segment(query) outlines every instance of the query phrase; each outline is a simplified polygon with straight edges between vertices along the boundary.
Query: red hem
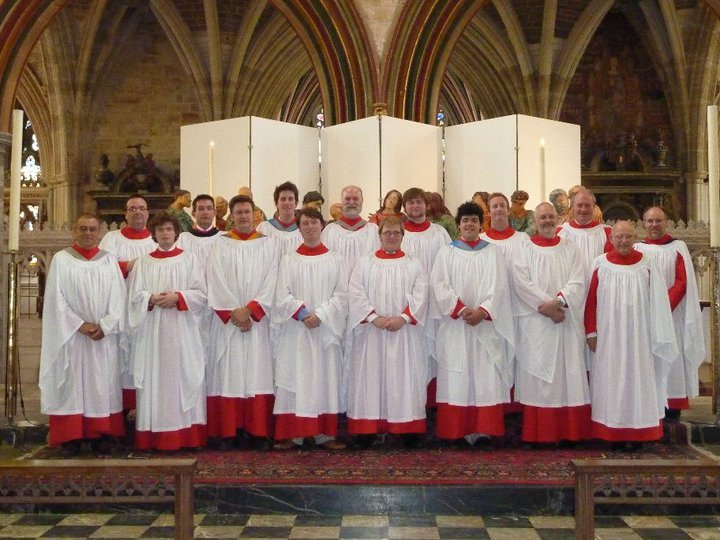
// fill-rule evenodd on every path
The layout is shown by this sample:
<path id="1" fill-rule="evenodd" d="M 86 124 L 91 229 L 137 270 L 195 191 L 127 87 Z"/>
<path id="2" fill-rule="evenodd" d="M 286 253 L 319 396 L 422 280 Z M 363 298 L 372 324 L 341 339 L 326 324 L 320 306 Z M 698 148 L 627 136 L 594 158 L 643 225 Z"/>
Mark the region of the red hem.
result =
<path id="1" fill-rule="evenodd" d="M 548 442 L 557 442 L 562 440 L 575 441 L 590 439 L 591 411 L 591 405 L 561 407 L 539 407 L 528 405 L 524 405 L 522 441 L 543 443 Z"/>
<path id="2" fill-rule="evenodd" d="M 671 409 L 685 410 L 690 409 L 690 405 L 689 398 L 685 397 L 686 398 L 668 398 L 667 403 L 667 407 Z"/>
<path id="3" fill-rule="evenodd" d="M 207 436 L 212 437 L 220 437 L 227 438 L 234 437 L 238 429 L 242 429 L 254 436 L 261 437 L 269 437 L 272 431 L 271 426 L 274 397 L 271 393 L 264 395 L 259 395 L 249 398 L 242 398 L 219 396 L 207 396 Z"/>
<path id="4" fill-rule="evenodd" d="M 117 412 L 105 417 L 87 417 L 80 414 L 70 415 L 49 415 L 49 433 L 48 442 L 50 446 L 56 446 L 70 441 L 82 439 L 95 439 L 105 435 L 120 437 L 125 436 L 125 424 L 123 412 Z"/>
<path id="5" fill-rule="evenodd" d="M 338 434 L 338 414 L 322 414 L 316 417 L 301 417 L 294 414 L 285 413 L 275 415 L 274 438 L 278 440 L 311 437 L 322 434 L 334 437 Z"/>
<path id="6" fill-rule="evenodd" d="M 122 398 L 123 410 L 128 411 L 136 408 L 136 390 L 133 388 L 129 389 L 123 388 L 122 391 Z"/>
<path id="7" fill-rule="evenodd" d="M 196 448 L 205 446 L 207 439 L 206 426 L 201 424 L 194 424 L 187 428 L 173 431 L 162 432 L 142 431 L 136 431 L 134 439 L 136 448 L 142 450 L 152 449 L 163 450 L 177 450 L 181 448 Z"/>
<path id="8" fill-rule="evenodd" d="M 457 439 L 473 433 L 481 433 L 493 436 L 501 436 L 505 434 L 504 424 L 503 403 L 489 406 L 457 406 L 439 402 L 437 406 L 437 418 L 436 433 L 437 437 L 445 439 Z"/>
<path id="9" fill-rule="evenodd" d="M 514 390 L 514 384 L 510 390 L 510 403 L 503 403 L 503 411 L 505 415 L 519 413 L 523 413 L 524 409 L 524 405 L 522 403 L 515 401 Z"/>
<path id="10" fill-rule="evenodd" d="M 356 419 L 348 418 L 348 433 L 354 435 L 384 433 L 401 434 L 426 433 L 426 420 L 424 419 L 398 423 L 389 421 L 385 419 Z"/>
<path id="11" fill-rule="evenodd" d="M 437 406 L 436 395 L 437 397 L 437 378 L 432 378 L 430 382 L 428 383 L 427 388 L 426 408 L 436 408 Z"/>
<path id="12" fill-rule="evenodd" d="M 591 423 L 591 436 L 598 439 L 615 442 L 626 441 L 650 441 L 662 439 L 663 434 L 663 428 L 661 423 L 655 426 L 644 428 L 614 428 L 606 426 L 593 420 Z"/>

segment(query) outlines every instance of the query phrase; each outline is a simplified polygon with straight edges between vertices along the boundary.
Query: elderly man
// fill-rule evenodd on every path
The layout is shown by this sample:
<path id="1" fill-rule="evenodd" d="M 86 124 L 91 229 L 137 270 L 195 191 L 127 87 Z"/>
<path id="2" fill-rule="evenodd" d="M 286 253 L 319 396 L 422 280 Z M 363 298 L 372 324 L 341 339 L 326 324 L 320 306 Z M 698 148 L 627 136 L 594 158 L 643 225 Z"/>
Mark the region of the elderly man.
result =
<path id="1" fill-rule="evenodd" d="M 350 332 L 346 348 L 349 371 L 348 380 L 348 433 L 357 436 L 358 445 L 364 448 L 373 444 L 376 434 L 401 434 L 407 447 L 417 445 L 426 429 L 425 404 L 426 400 L 427 364 L 425 353 L 425 332 L 424 327 L 428 296 L 428 278 L 418 260 L 406 255 L 401 249 L 404 231 L 400 219 L 393 216 L 384 219 L 379 228 L 381 248 L 373 254 L 361 257 L 350 279 L 348 328 Z"/>
<path id="2" fill-rule="evenodd" d="M 303 242 L 295 251 L 284 256 L 280 263 L 272 320 L 279 327 L 276 345 L 276 398 L 274 406 L 275 422 L 274 437 L 281 442 L 275 445 L 275 449 L 286 449 L 302 445 L 304 437 L 314 437 L 316 445 L 332 450 L 343 449 L 344 445 L 334 440 L 338 430 L 338 415 L 341 411 L 342 349 L 347 313 L 347 278 L 344 263 L 339 254 L 330 252 L 321 242 L 322 216 L 316 208 L 306 207 L 299 212 L 299 228 Z"/>
<path id="3" fill-rule="evenodd" d="M 259 234 L 253 226 L 254 202 L 246 196 L 238 195 L 231 199 L 229 206 L 235 228 L 215 242 L 210 254 L 207 272 L 209 305 L 218 315 L 212 319 L 209 337 L 208 363 L 206 371 L 208 400 L 208 436 L 224 439 L 218 442 L 221 447 L 229 447 L 232 438 L 241 435 L 240 430 L 254 438 L 253 443 L 260 448 L 268 445 L 273 404 L 273 375 L 269 317 L 275 289 L 278 266 L 278 249 L 274 239 Z"/>
<path id="4" fill-rule="evenodd" d="M 205 360 L 201 321 L 206 309 L 206 286 L 203 265 L 194 255 L 174 246 L 181 231 L 179 220 L 166 213 L 160 213 L 150 222 L 150 229 L 158 244 L 158 249 L 140 258 L 130 274 L 128 318 L 132 338 L 131 357 L 137 396 L 137 413 L 135 445 L 138 449 L 172 450 L 202 447 L 206 445 L 206 409 L 204 376 Z"/>
<path id="5" fill-rule="evenodd" d="M 619 443 L 626 442 L 640 443 L 660 439 L 663 433 L 662 420 L 667 402 L 666 380 L 671 364 L 679 357 L 667 290 L 662 276 L 650 257 L 632 248 L 637 238 L 633 224 L 627 221 L 618 221 L 612 229 L 611 241 L 614 250 L 595 259 L 585 309 L 585 324 L 588 346 L 595 354 L 591 376 L 592 416 L 591 437 Z"/>
<path id="6" fill-rule="evenodd" d="M 403 193 L 403 206 L 407 219 L 404 225 L 405 232 L 402 243 L 402 249 L 406 254 L 419 260 L 427 275 L 431 273 L 437 254 L 442 247 L 450 244 L 451 238 L 445 229 L 440 225 L 431 222 L 426 218 L 428 194 L 420 188 L 410 188 Z M 426 331 L 426 350 L 428 361 L 428 386 L 427 407 L 435 407 L 437 364 L 435 349 L 435 341 L 438 323 L 441 317 L 433 295 L 430 295 L 425 327 Z"/>
<path id="7" fill-rule="evenodd" d="M 302 237 L 299 230 L 295 212 L 298 200 L 298 190 L 294 183 L 285 182 L 275 187 L 273 197 L 277 211 L 275 217 L 261 223 L 256 227 L 259 233 L 277 239 L 280 260 L 286 254 L 294 252 L 302 243 Z"/>
<path id="8" fill-rule="evenodd" d="M 183 232 L 191 230 L 193 226 L 192 220 L 185 210 L 185 208 L 191 207 L 191 202 L 192 200 L 190 191 L 184 190 L 179 190 L 176 194 L 174 202 L 166 209 L 166 213 L 176 218 L 180 223 Z"/>
<path id="9" fill-rule="evenodd" d="M 127 226 L 119 230 L 107 232 L 100 242 L 99 248 L 112 254 L 117 258 L 123 275 L 126 279 L 137 258 L 151 252 L 156 248 L 156 244 L 146 226 L 149 215 L 149 210 L 147 202 L 141 195 L 131 195 L 126 202 L 126 212 L 125 217 Z M 121 382 L 123 390 L 123 409 L 127 411 L 135 409 L 135 389 L 133 381 L 132 371 L 126 351 L 121 351 Z"/>
<path id="10" fill-rule="evenodd" d="M 472 447 L 480 437 L 504 436 L 504 405 L 509 399 L 515 342 L 507 270 L 500 248 L 481 239 L 479 235 L 483 217 L 482 211 L 474 202 L 460 205 L 455 218 L 461 237 L 439 251 L 431 276 L 434 295 L 442 317 L 438 331 L 436 348 L 438 364 L 437 387 L 437 421 L 436 434 L 439 438 L 452 440 L 464 438 Z"/>
<path id="11" fill-rule="evenodd" d="M 77 452 L 83 438 L 96 442 L 103 436 L 121 437 L 125 433 L 120 380 L 119 338 L 125 327 L 126 311 L 126 288 L 115 256 L 97 247 L 100 236 L 100 225 L 96 216 L 85 214 L 78 218 L 73 230 L 75 240 L 71 247 L 57 253 L 52 259 L 47 280 L 43 310 L 42 341 L 39 384 L 41 391 L 41 407 L 43 413 L 49 415 L 49 445 L 65 444 L 68 455 Z"/>
<path id="12" fill-rule="evenodd" d="M 569 240 L 577 245 L 583 255 L 587 268 L 590 269 L 596 257 L 611 250 L 612 246 L 610 239 L 611 228 L 594 220 L 593 215 L 595 204 L 595 196 L 589 191 L 581 187 L 573 197 L 573 219 L 560 227 L 558 235 Z"/>
<path id="13" fill-rule="evenodd" d="M 336 221 L 327 225 L 322 233 L 322 241 L 330 250 L 340 254 L 346 262 L 348 272 L 352 273 L 359 258 L 364 255 L 369 255 L 375 252 L 380 245 L 378 238 L 378 226 L 363 219 L 360 215 L 363 203 L 363 192 L 358 186 L 346 186 L 341 193 L 342 214 Z"/>
<path id="14" fill-rule="evenodd" d="M 557 212 L 551 203 L 542 203 L 535 208 L 534 217 L 538 234 L 532 237 L 530 248 L 521 254 L 523 271 L 513 274 L 515 292 L 519 302 L 519 315 L 517 319 L 517 367 L 515 393 L 516 400 L 523 404 L 523 440 L 532 443 L 549 443 L 587 439 L 590 434 L 590 397 L 585 367 L 585 347 L 583 317 L 587 280 L 587 271 L 578 248 L 567 240 L 556 236 Z"/>
<path id="15" fill-rule="evenodd" d="M 649 207 L 643 215 L 643 223 L 648 235 L 643 241 L 635 245 L 635 249 L 645 254 L 655 261 L 665 282 L 671 306 L 676 337 L 680 356 L 673 364 L 668 379 L 668 419 L 679 419 L 681 410 L 689 408 L 689 399 L 699 394 L 698 370 L 706 355 L 698 290 L 691 256 L 685 243 L 667 234 L 667 215 L 661 207 Z"/>

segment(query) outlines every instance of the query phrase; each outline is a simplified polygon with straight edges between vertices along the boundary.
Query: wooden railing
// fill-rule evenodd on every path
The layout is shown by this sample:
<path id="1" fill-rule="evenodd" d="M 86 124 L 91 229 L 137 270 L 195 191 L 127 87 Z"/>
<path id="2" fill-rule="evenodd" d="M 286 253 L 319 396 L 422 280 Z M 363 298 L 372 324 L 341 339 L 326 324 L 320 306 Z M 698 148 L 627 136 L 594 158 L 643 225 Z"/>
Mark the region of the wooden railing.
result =
<path id="1" fill-rule="evenodd" d="M 571 460 L 575 473 L 575 522 L 576 540 L 592 540 L 594 536 L 594 521 L 595 505 L 604 504 L 636 505 L 653 504 L 680 505 L 720 505 L 720 461 L 710 459 L 692 460 L 594 460 Z"/>
<path id="2" fill-rule="evenodd" d="M 144 460 L 85 459 L 81 460 L 50 460 L 0 461 L 0 504 L 77 503 L 83 504 L 92 503 L 159 503 L 174 502 L 175 518 L 175 538 L 181 540 L 191 540 L 193 536 L 194 503 L 193 478 L 197 463 L 196 459 L 150 459 Z"/>

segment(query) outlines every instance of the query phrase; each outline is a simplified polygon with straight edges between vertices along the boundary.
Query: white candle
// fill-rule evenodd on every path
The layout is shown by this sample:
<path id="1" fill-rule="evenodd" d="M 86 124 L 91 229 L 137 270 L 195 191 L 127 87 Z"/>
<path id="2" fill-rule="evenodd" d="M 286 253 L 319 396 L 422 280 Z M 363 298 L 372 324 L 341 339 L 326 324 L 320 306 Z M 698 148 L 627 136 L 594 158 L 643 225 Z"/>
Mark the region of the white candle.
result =
<path id="1" fill-rule="evenodd" d="M 720 247 L 720 189 L 718 149 L 718 109 L 717 105 L 712 105 L 707 107 L 708 149 L 709 189 L 709 210 L 710 232 L 710 243 L 711 247 Z"/>
<path id="2" fill-rule="evenodd" d="M 208 194 L 214 195 L 214 145 L 215 147 L 214 141 L 210 141 L 209 146 L 209 190 Z"/>
<path id="3" fill-rule="evenodd" d="M 10 194 L 9 207 L 8 236 L 8 247 L 9 251 L 18 251 L 19 247 L 20 217 L 21 170 L 22 164 L 22 144 L 23 122 L 23 112 L 20 110 L 13 110 L 13 118 L 11 160 Z"/>
<path id="4" fill-rule="evenodd" d="M 546 173 L 545 150 L 545 141 L 543 137 L 540 140 L 540 202 L 545 201 L 546 185 Z"/>

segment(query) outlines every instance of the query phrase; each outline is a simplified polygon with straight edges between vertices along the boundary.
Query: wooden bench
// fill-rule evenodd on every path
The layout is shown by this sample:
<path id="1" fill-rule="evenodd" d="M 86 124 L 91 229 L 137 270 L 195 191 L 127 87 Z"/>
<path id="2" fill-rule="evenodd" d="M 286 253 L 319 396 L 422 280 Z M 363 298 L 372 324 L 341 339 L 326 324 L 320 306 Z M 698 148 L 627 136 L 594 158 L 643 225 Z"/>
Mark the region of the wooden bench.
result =
<path id="1" fill-rule="evenodd" d="M 613 504 L 636 505 L 644 504 L 695 505 L 720 505 L 720 462 L 712 459 L 686 460 L 571 460 L 575 473 L 575 523 L 576 539 L 589 540 L 594 539 L 594 509 L 596 504 Z"/>
<path id="2" fill-rule="evenodd" d="M 198 461 L 194 459 L 69 459 L 56 460 L 0 461 L 0 504 L 75 503 L 159 503 L 174 502 L 175 518 L 175 539 L 193 539 L 194 498 L 193 489 L 193 477 Z"/>

